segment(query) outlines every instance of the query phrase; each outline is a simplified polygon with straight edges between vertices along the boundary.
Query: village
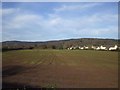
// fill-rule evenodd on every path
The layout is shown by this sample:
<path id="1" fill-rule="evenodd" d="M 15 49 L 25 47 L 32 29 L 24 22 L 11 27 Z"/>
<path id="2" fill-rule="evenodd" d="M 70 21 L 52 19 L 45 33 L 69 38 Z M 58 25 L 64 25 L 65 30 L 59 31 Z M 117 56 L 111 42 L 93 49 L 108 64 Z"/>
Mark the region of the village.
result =
<path id="1" fill-rule="evenodd" d="M 102 46 L 95 46 L 91 45 L 93 46 L 72 46 L 66 49 L 71 50 L 77 50 L 75 49 L 84 50 L 104 50 L 115 51 L 120 50 L 120 46 L 119 48 L 118 45 L 110 46 L 109 47 L 101 45 Z"/>

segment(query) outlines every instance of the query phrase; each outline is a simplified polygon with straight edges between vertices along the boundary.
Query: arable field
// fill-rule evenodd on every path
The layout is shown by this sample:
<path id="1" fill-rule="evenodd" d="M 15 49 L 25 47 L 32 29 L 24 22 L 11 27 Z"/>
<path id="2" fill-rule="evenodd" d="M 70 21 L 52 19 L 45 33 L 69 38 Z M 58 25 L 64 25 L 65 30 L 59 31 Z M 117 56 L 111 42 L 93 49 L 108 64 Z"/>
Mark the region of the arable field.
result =
<path id="1" fill-rule="evenodd" d="M 106 51 L 83 50 L 40 50 L 34 49 L 32 50 L 18 50 L 3 52 L 2 56 L 3 60 L 2 59 L 3 81 L 3 88 L 6 87 L 42 87 L 69 88 L 117 88 L 118 86 L 118 52 Z"/>

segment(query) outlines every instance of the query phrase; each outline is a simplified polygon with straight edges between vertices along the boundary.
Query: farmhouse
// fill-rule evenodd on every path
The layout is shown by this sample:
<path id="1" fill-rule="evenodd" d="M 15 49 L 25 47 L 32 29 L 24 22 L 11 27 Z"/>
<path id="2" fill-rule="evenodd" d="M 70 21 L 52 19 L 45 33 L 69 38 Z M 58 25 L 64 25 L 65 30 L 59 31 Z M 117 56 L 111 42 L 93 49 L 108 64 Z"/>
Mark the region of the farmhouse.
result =
<path id="1" fill-rule="evenodd" d="M 96 47 L 92 45 L 91 48 L 95 50 L 96 50 Z"/>
<path id="2" fill-rule="evenodd" d="M 97 50 L 100 50 L 101 48 L 99 46 L 95 49 Z"/>
<path id="3" fill-rule="evenodd" d="M 107 48 L 101 45 L 100 48 L 102 50 L 107 50 Z"/>
<path id="4" fill-rule="evenodd" d="M 79 49 L 83 50 L 85 48 L 83 47 L 79 47 Z"/>
<path id="5" fill-rule="evenodd" d="M 94 46 L 92 45 L 91 47 L 85 46 L 73 46 L 66 49 L 70 50 L 74 50 L 78 49 L 83 50 L 87 50 L 91 48 L 91 49 L 96 50 L 107 50 L 111 51 L 116 50 L 119 48 L 120 50 L 120 47 L 116 46 L 118 45 L 112 46 L 108 46 L 110 47 L 106 46 L 108 47 L 102 45 L 100 46 Z"/>
<path id="6" fill-rule="evenodd" d="M 89 49 L 89 47 L 88 46 L 84 46 L 85 49 Z"/>
<path id="7" fill-rule="evenodd" d="M 72 47 L 68 48 L 68 50 L 70 50 L 74 49 L 73 45 Z"/>
<path id="8" fill-rule="evenodd" d="M 110 47 L 109 49 L 110 51 L 115 50 L 119 49 L 118 48 L 118 46 L 116 44 L 114 47 Z"/>

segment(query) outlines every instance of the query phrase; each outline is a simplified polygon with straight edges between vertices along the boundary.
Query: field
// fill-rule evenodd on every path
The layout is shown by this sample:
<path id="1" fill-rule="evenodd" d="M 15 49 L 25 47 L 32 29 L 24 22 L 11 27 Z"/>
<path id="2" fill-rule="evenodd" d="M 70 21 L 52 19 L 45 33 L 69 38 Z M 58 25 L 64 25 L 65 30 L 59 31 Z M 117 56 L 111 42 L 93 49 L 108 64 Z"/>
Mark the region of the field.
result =
<path id="1" fill-rule="evenodd" d="M 32 50 L 19 50 L 9 51 L 3 52 L 2 56 L 3 60 L 2 59 L 3 67 L 2 65 L 3 75 L 3 88 L 6 87 L 42 87 L 67 88 L 117 88 L 118 86 L 118 52 L 106 51 L 83 50 L 40 50 L 34 49 Z"/>

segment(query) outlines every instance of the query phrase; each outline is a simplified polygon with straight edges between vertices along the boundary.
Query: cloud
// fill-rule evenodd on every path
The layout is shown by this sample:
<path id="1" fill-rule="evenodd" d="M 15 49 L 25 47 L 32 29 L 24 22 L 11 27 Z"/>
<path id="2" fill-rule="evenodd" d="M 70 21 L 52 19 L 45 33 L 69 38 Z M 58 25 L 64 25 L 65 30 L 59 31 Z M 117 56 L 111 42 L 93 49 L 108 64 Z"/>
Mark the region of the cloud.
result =
<path id="1" fill-rule="evenodd" d="M 13 8 L 8 8 L 6 9 L 2 9 L 2 14 L 5 15 L 14 14 L 15 12 L 19 12 L 20 9 L 18 7 L 17 9 Z"/>
<path id="2" fill-rule="evenodd" d="M 2 14 L 1 16 L 2 11 L 0 7 L 0 41 L 2 41 Z"/>
<path id="3" fill-rule="evenodd" d="M 36 24 L 41 21 L 42 17 L 42 16 L 36 14 L 32 14 L 25 12 L 27 13 L 21 13 L 26 11 L 24 11 L 19 8 L 14 9 L 10 8 L 11 9 L 3 9 L 3 14 L 2 12 L 3 16 L 2 14 L 3 20 L 3 27 L 5 31 L 10 30 L 14 30 L 21 29 L 21 30 L 25 28 L 26 27 L 30 27 L 30 25 L 31 25 L 34 24 L 32 25 Z"/>
<path id="4" fill-rule="evenodd" d="M 81 4 L 75 5 L 65 5 L 65 4 L 60 7 L 56 8 L 53 9 L 57 12 L 66 11 L 80 10 L 84 10 L 90 8 L 92 8 L 96 6 L 100 5 L 100 3 L 90 3 L 92 4 L 88 3 L 90 4 L 87 3 L 85 4 L 79 5 Z"/>
<path id="5" fill-rule="evenodd" d="M 50 39 L 49 38 L 53 39 L 52 38 L 52 36 L 54 36 L 57 38 L 61 37 L 61 35 L 66 36 L 66 37 L 69 36 L 69 37 L 74 36 L 82 36 L 80 37 L 86 36 L 90 36 L 104 35 L 113 33 L 113 29 L 107 27 L 98 29 L 98 26 L 103 23 L 104 23 L 105 19 L 110 23 L 111 17 L 113 17 L 114 21 L 116 18 L 115 16 L 111 16 L 107 17 L 108 16 L 101 17 L 98 15 L 94 15 L 90 17 L 86 16 L 79 18 L 67 19 L 59 17 L 50 18 L 46 19 L 39 15 L 29 14 L 25 14 L 23 15 L 18 15 L 5 24 L 5 31 L 11 30 L 12 33 L 14 29 L 15 30 L 19 30 L 16 32 L 22 32 L 30 37 L 32 35 L 36 37 L 40 36 L 41 39 L 44 35 L 44 38 Z M 18 37 L 21 34 L 19 33 Z M 48 37 L 49 34 L 51 37 Z M 112 24 L 111 25 L 113 28 Z M 89 28 L 86 28 L 87 27 Z"/>
<path id="6" fill-rule="evenodd" d="M 105 13 L 95 13 L 91 15 L 82 15 L 78 17 L 73 17 L 67 18 L 59 13 L 55 13 L 59 11 L 59 12 L 67 10 L 81 10 L 89 8 L 93 8 L 98 5 L 101 5 L 97 3 L 90 4 L 83 4 L 82 6 L 78 5 L 74 5 L 64 6 L 62 3 L 62 7 L 57 8 L 55 7 L 54 9 L 55 11 L 51 13 L 47 12 L 47 16 L 43 16 L 45 15 L 41 13 L 32 13 L 25 10 L 27 9 L 15 8 L 3 8 L 3 40 L 15 40 L 13 39 L 20 40 L 45 40 L 62 39 L 67 38 L 86 37 L 100 37 L 117 38 L 117 29 L 118 31 L 117 24 L 118 16 L 117 14 Z"/>

